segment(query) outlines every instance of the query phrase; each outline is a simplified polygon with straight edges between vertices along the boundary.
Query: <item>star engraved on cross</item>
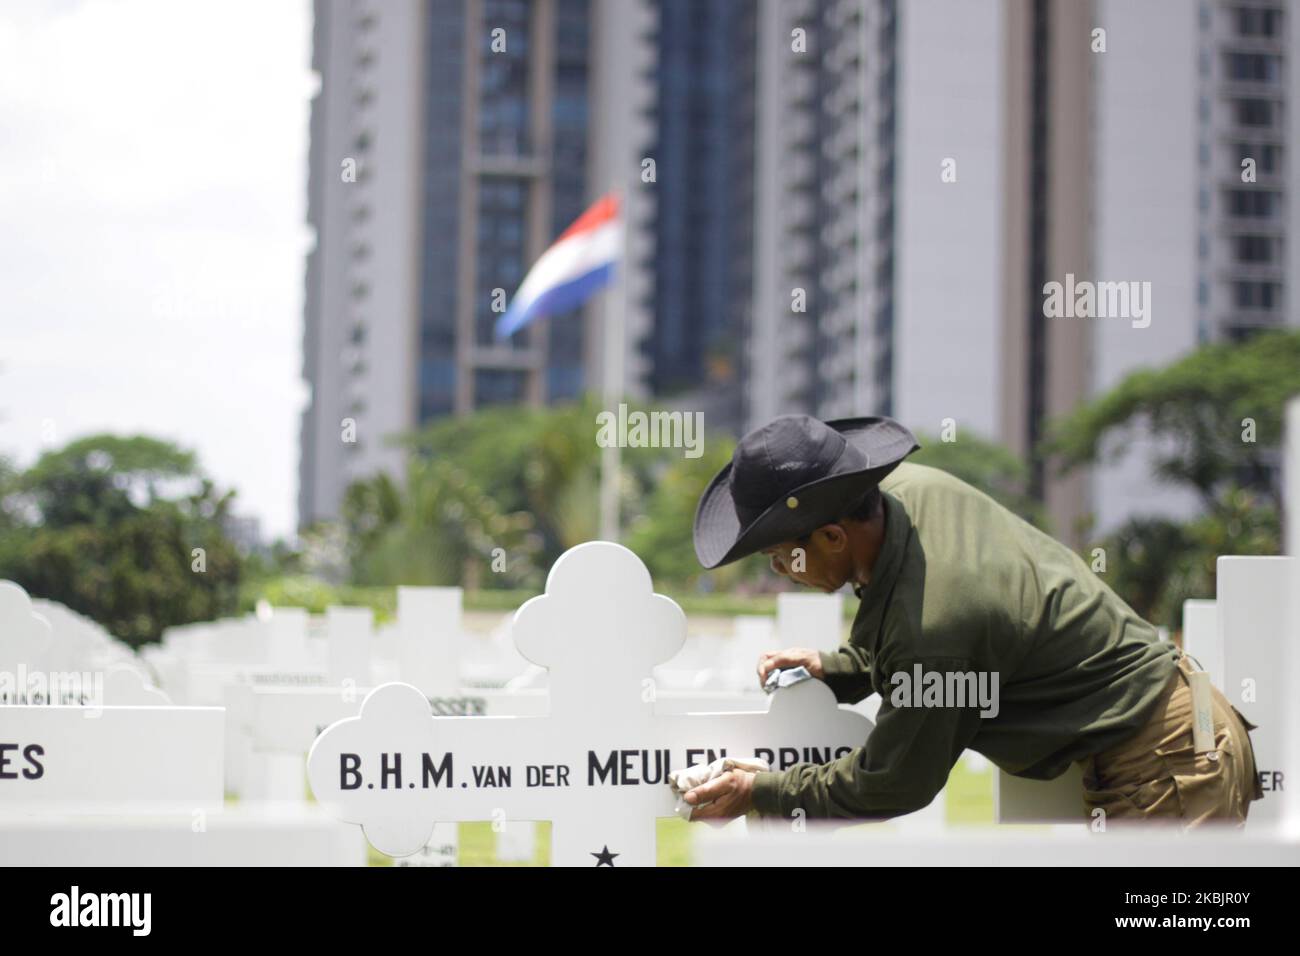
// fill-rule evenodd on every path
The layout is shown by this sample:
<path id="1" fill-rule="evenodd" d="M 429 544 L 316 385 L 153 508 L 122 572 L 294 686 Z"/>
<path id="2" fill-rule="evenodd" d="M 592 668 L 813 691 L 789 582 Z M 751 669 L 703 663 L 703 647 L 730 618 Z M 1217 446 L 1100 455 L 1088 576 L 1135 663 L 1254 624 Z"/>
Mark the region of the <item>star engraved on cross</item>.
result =
<path id="1" fill-rule="evenodd" d="M 374 848 L 395 857 L 416 853 L 427 841 L 435 822 L 499 820 L 550 820 L 553 865 L 590 865 L 590 846 L 618 846 L 623 865 L 655 864 L 655 818 L 673 816 L 675 799 L 666 779 L 669 771 L 728 755 L 761 756 L 778 768 L 798 762 L 828 762 L 862 745 L 873 726 L 864 716 L 838 706 L 830 689 L 820 681 L 806 681 L 772 696 L 766 712 L 660 715 L 643 685 L 654 667 L 671 659 L 685 644 L 685 615 L 672 599 L 654 593 L 648 570 L 632 551 L 611 542 L 588 542 L 566 551 L 550 570 L 545 593 L 528 601 L 517 611 L 512 632 L 520 654 L 549 671 L 550 712 L 545 716 L 432 716 L 427 698 L 408 684 L 388 683 L 369 692 L 358 715 L 335 722 L 315 740 L 307 764 L 314 797 L 345 821 L 360 824 Z"/>

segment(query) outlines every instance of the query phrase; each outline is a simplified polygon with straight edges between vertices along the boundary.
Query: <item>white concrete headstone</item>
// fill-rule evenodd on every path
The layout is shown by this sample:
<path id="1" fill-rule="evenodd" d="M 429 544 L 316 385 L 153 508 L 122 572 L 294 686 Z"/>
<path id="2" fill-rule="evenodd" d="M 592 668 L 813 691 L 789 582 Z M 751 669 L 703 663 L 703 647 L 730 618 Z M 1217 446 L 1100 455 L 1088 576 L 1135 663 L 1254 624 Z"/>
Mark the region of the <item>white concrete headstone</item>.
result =
<path id="1" fill-rule="evenodd" d="M 781 649 L 776 635 L 774 618 L 760 615 L 738 615 L 733 620 L 733 635 L 727 647 L 727 660 L 723 667 L 725 674 L 723 685 L 730 690 L 758 686 L 757 669 L 758 659 L 762 653 Z"/>
<path id="2" fill-rule="evenodd" d="M 365 842 L 356 829 L 310 809 L 291 817 L 243 807 L 212 812 L 192 811 L 170 816 L 143 815 L 99 817 L 52 812 L 38 816 L 0 816 L 0 859 L 9 866 L 108 867 L 135 866 L 364 866 L 368 862 Z"/>
<path id="3" fill-rule="evenodd" d="M 1283 468 L 1285 509 L 1284 552 L 1294 558 L 1300 555 L 1300 396 L 1295 396 L 1286 405 L 1286 436 Z M 1288 595 L 1284 679 L 1288 688 L 1300 688 L 1300 560 L 1292 560 L 1291 565 L 1291 579 L 1287 591 Z M 1287 747 L 1285 761 L 1291 768 L 1300 768 L 1300 692 L 1287 694 L 1289 707 L 1284 737 Z M 1294 785 L 1284 791 L 1284 828 L 1292 840 L 1300 839 L 1300 786 Z"/>
<path id="4" fill-rule="evenodd" d="M 367 607 L 331 607 L 327 609 L 328 645 L 328 674 L 330 683 L 336 686 L 368 687 L 372 685 L 370 661 L 373 625 L 373 611 Z"/>
<path id="5" fill-rule="evenodd" d="M 1218 625 L 1216 603 L 1212 600 L 1191 599 L 1183 602 L 1183 650 L 1204 668 L 1210 675 L 1211 684 L 1222 690 L 1224 686 L 1223 656 Z"/>
<path id="6" fill-rule="evenodd" d="M 184 812 L 220 808 L 223 799 L 222 756 L 223 713 L 219 708 L 102 707 L 16 705 L 0 708 L 0 809 L 39 813 L 53 808 L 81 812 Z"/>
<path id="7" fill-rule="evenodd" d="M 1222 867 L 1294 867 L 1300 843 L 1226 831 L 1148 832 L 1115 829 L 1094 833 L 1086 827 L 971 828 L 930 835 L 857 829 L 830 832 L 811 821 L 805 832 L 764 832 L 741 840 L 723 830 L 703 832 L 695 847 L 696 864 L 714 867 L 756 866 L 766 869 L 805 867 L 871 867 L 874 873 L 881 868 L 970 866 L 975 867 L 1149 867 L 1154 861 L 1182 872 L 1221 872 Z"/>
<path id="8" fill-rule="evenodd" d="M 111 667 L 104 673 L 104 689 L 103 704 L 115 706 L 170 706 L 172 702 L 167 694 L 152 684 L 138 668 L 120 664 Z"/>
<path id="9" fill-rule="evenodd" d="M 453 696 L 459 684 L 458 640 L 461 628 L 462 589 L 455 587 L 398 587 L 397 594 L 401 680 L 435 696 Z"/>
<path id="10" fill-rule="evenodd" d="M 1257 729 L 1251 732 L 1259 778 L 1266 796 L 1251 806 L 1247 827 L 1277 827 L 1283 818 L 1282 793 L 1289 783 L 1295 785 L 1296 768 L 1286 765 L 1286 727 L 1288 699 L 1298 691 L 1284 682 L 1286 646 L 1296 638 L 1287 632 L 1288 591 L 1291 580 L 1293 557 L 1219 557 L 1216 574 L 1218 621 L 1224 671 L 1224 695 Z"/>
<path id="11" fill-rule="evenodd" d="M 24 589 L 11 581 L 0 581 L 0 704 L 26 702 L 29 698 L 29 691 L 35 691 L 43 702 L 47 697 L 41 690 L 48 685 L 46 676 L 50 668 L 53 645 L 52 628 L 47 620 L 33 611 L 32 604 Z"/>
<path id="12" fill-rule="evenodd" d="M 834 652 L 840 647 L 843 629 L 843 594 L 794 593 L 786 592 L 777 595 L 777 639 L 780 647 L 807 647 L 826 652 Z"/>
<path id="13" fill-rule="evenodd" d="M 436 823 L 427 843 L 418 851 L 411 855 L 395 859 L 393 865 L 408 867 L 430 867 L 441 868 L 458 866 L 459 842 L 459 825 L 455 823 Z"/>
<path id="14" fill-rule="evenodd" d="M 279 607 L 274 609 L 270 624 L 270 636 L 269 665 L 274 668 L 289 670 L 300 668 L 308 658 L 307 648 L 308 616 L 306 609 L 293 607 Z"/>
<path id="15" fill-rule="evenodd" d="M 527 863 L 532 861 L 536 853 L 537 827 L 534 821 L 507 821 L 495 834 L 496 859 L 501 862 L 512 862 Z"/>

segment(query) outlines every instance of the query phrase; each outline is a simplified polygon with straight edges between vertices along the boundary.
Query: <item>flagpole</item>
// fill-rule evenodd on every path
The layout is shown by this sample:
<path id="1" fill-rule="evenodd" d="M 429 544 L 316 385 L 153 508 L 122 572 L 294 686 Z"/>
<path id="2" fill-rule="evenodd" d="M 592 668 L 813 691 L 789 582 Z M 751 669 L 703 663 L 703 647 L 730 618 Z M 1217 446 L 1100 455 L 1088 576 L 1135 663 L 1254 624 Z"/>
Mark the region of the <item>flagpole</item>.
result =
<path id="1" fill-rule="evenodd" d="M 624 362 L 624 332 L 627 303 L 628 235 L 631 189 L 622 188 L 616 183 L 615 189 L 619 204 L 619 245 L 612 285 L 606 299 L 606 310 L 603 334 L 603 394 L 605 409 L 618 416 L 618 405 L 623 396 Z M 621 434 L 616 434 L 616 440 L 602 448 L 600 483 L 600 539 L 617 542 L 620 536 L 619 505 L 619 488 L 621 481 Z"/>

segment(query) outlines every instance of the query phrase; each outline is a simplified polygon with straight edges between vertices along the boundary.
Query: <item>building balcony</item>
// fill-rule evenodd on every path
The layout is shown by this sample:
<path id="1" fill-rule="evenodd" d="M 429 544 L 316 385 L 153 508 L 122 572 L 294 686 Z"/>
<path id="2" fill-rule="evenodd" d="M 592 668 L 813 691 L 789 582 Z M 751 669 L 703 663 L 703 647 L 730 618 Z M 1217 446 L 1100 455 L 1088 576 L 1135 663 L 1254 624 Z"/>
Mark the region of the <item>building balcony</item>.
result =
<path id="1" fill-rule="evenodd" d="M 1285 179 L 1283 175 L 1276 171 L 1271 172 L 1260 169 L 1257 161 L 1256 170 L 1256 181 L 1252 183 L 1243 183 L 1240 174 L 1242 170 L 1238 168 L 1235 173 L 1229 172 L 1220 175 L 1217 179 L 1217 185 L 1222 188 L 1231 189 L 1255 189 L 1273 191 L 1281 191 L 1285 185 Z"/>
<path id="2" fill-rule="evenodd" d="M 513 154 L 479 155 L 475 160 L 471 173 L 482 176 L 497 176 L 515 178 L 543 178 L 549 171 L 549 164 L 538 155 Z"/>
<path id="3" fill-rule="evenodd" d="M 815 124 L 811 116 L 804 112 L 793 112 L 784 119 L 785 135 L 784 139 L 787 144 L 794 146 L 809 144 L 813 141 L 815 134 Z"/>
<path id="4" fill-rule="evenodd" d="M 1274 36 L 1246 36 L 1235 33 L 1222 37 L 1217 44 L 1217 48 L 1220 53 L 1267 54 L 1285 57 L 1287 53 L 1286 41 L 1284 32 Z"/>
<path id="5" fill-rule="evenodd" d="M 1237 122 L 1234 118 L 1224 117 L 1221 121 L 1210 124 L 1216 132 L 1216 138 L 1221 141 L 1238 142 L 1243 140 L 1270 145 L 1286 145 L 1285 123 L 1277 116 L 1272 123 L 1257 125 L 1247 125 Z"/>
<path id="6" fill-rule="evenodd" d="M 1217 320 L 1220 328 L 1234 327 L 1239 328 L 1260 329 L 1280 328 L 1286 325 L 1284 310 L 1279 308 L 1268 310 L 1250 310 L 1236 309 L 1222 313 Z"/>
<path id="7" fill-rule="evenodd" d="M 1215 257 L 1211 264 L 1216 280 L 1225 282 L 1238 281 L 1253 281 L 1284 282 L 1286 277 L 1285 263 L 1281 257 L 1273 260 L 1257 261 L 1242 260 L 1233 257 L 1230 250 L 1227 255 Z"/>
<path id="8" fill-rule="evenodd" d="M 798 229 L 812 225 L 816 217 L 815 203 L 808 196 L 792 195 L 780 204 L 780 213 L 785 227 Z"/>
<path id="9" fill-rule="evenodd" d="M 513 348 L 507 345 L 488 345 L 476 344 L 470 352 L 469 363 L 474 368 L 513 370 L 529 370 L 542 367 L 544 359 L 542 350 L 534 348 Z"/>
<path id="10" fill-rule="evenodd" d="M 1249 218 L 1223 215 L 1218 218 L 1216 224 L 1216 235 L 1230 237 L 1245 235 L 1258 235 L 1273 238 L 1280 238 L 1286 236 L 1286 218 L 1281 216 Z"/>
<path id="11" fill-rule="evenodd" d="M 1285 80 L 1281 77 L 1274 79 L 1255 79 L 1225 78 L 1217 85 L 1217 92 L 1222 96 L 1232 98 L 1257 98 L 1280 100 L 1285 98 L 1287 90 Z"/>
<path id="12" fill-rule="evenodd" d="M 816 88 L 814 75 L 807 71 L 800 70 L 791 72 L 783 84 L 786 104 L 796 107 L 802 107 L 811 104 L 815 98 Z"/>
<path id="13" fill-rule="evenodd" d="M 815 253 L 815 244 L 810 238 L 802 237 L 791 238 L 781 247 L 781 257 L 787 268 L 794 270 L 802 270 L 812 263 Z"/>
<path id="14" fill-rule="evenodd" d="M 801 187 L 813 184 L 816 171 L 812 157 L 804 152 L 796 155 L 790 159 L 784 168 L 784 180 L 787 185 Z"/>

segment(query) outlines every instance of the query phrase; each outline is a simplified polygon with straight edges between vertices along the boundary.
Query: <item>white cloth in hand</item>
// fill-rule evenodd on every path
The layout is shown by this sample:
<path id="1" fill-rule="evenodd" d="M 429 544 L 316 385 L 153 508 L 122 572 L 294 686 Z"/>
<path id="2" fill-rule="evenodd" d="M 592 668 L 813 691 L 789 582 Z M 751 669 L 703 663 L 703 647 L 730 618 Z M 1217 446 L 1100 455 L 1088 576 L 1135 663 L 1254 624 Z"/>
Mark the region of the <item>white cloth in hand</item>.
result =
<path id="1" fill-rule="evenodd" d="M 724 757 L 707 764 L 694 765 L 685 769 L 668 772 L 668 782 L 677 799 L 674 810 L 678 816 L 689 820 L 694 809 L 708 804 L 689 804 L 683 799 L 686 792 L 720 776 L 729 771 L 738 769 L 753 772 L 764 772 L 770 769 L 767 761 L 758 757 L 744 758 Z"/>

